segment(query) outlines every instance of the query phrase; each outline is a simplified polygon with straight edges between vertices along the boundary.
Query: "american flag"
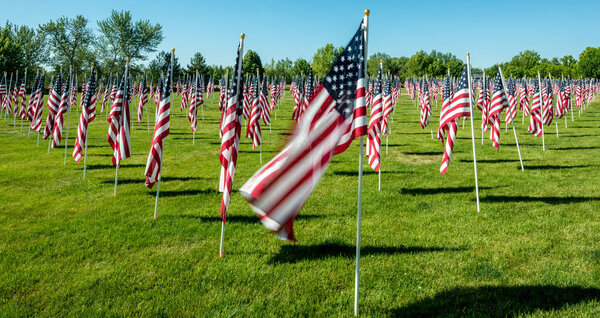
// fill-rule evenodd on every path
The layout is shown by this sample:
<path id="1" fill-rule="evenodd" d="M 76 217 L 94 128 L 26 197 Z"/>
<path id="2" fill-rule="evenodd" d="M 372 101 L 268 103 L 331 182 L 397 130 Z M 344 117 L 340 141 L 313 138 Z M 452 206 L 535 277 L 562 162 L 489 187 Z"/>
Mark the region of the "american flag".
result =
<path id="1" fill-rule="evenodd" d="M 96 85 L 95 85 L 93 90 L 89 91 L 86 88 L 86 94 L 89 92 L 91 94 L 90 99 L 90 107 L 88 111 L 89 111 L 89 122 L 92 122 L 96 117 L 96 104 L 97 98 L 96 89 Z M 94 80 L 97 85 L 97 78 Z"/>
<path id="2" fill-rule="evenodd" d="M 365 154 L 368 158 L 369 166 L 376 171 L 379 171 L 380 167 L 381 144 L 383 109 L 382 86 L 382 63 L 380 62 L 377 78 L 375 83 L 374 92 L 371 85 L 371 89 L 373 96 L 373 105 L 371 109 L 371 113 L 368 126 Z"/>
<path id="3" fill-rule="evenodd" d="M 163 157 L 164 139 L 168 136 L 170 127 L 170 102 L 172 74 L 172 70 L 173 66 L 171 61 L 168 67 L 167 73 L 162 82 L 162 91 L 160 95 L 160 103 L 157 109 L 157 115 L 155 121 L 155 126 L 152 141 L 145 171 L 146 179 L 145 185 L 151 189 L 153 186 L 160 178 Z"/>
<path id="4" fill-rule="evenodd" d="M 544 89 L 543 92 L 545 91 L 547 93 L 543 94 L 544 98 L 543 108 L 542 113 L 543 123 L 547 125 L 551 125 L 553 118 L 553 93 L 550 81 L 548 80 Z"/>
<path id="5" fill-rule="evenodd" d="M 542 124 L 541 109 L 542 99 L 540 90 L 539 81 L 535 81 L 534 88 L 534 93 L 532 101 L 531 114 L 530 120 L 528 128 L 528 131 L 534 135 L 534 136 L 539 137 L 542 135 Z"/>
<path id="6" fill-rule="evenodd" d="M 566 102 L 567 101 L 565 95 L 565 84 L 564 80 L 561 80 L 559 84 L 559 88 L 557 94 L 557 102 L 556 107 L 555 114 L 557 118 L 561 118 L 565 115 L 567 111 Z"/>
<path id="7" fill-rule="evenodd" d="M 20 103 L 20 107 L 18 116 L 23 120 L 26 118 L 26 105 L 27 107 L 26 98 L 26 78 L 24 78 L 20 87 L 19 92 L 19 96 L 21 100 Z M 28 73 L 24 74 L 27 75 L 27 74 Z"/>
<path id="8" fill-rule="evenodd" d="M 251 177 L 240 191 L 247 199 L 265 227 L 277 233 L 278 237 L 287 240 L 295 240 L 292 226 L 294 219 L 325 171 L 333 155 L 343 152 L 349 145 L 355 136 L 363 136 L 366 132 L 366 76 L 364 66 L 365 43 L 363 22 L 325 77 L 321 86 L 316 90 L 309 106 L 295 128 L 295 133 L 283 150 Z"/>
<path id="9" fill-rule="evenodd" d="M 34 101 L 37 89 L 38 84 L 39 80 L 40 82 L 39 71 L 37 71 L 33 82 L 32 87 L 26 112 L 26 116 L 29 121 L 32 122 L 33 120 L 34 115 L 35 111 L 34 105 Z M 0 87 L 1 89 L 1 85 L 0 83 Z"/>
<path id="10" fill-rule="evenodd" d="M 468 86 L 468 66 L 465 64 L 455 92 L 451 98 L 450 95 L 450 75 L 448 74 L 445 84 L 443 102 L 442 106 L 438 131 L 445 131 L 446 135 L 446 140 L 443 157 L 440 168 L 440 172 L 442 175 L 446 173 L 451 159 L 454 143 L 456 136 L 459 118 L 464 117 L 469 117 L 471 113 L 471 108 L 469 99 L 471 95 Z M 443 133 L 442 135 L 442 142 L 443 140 Z"/>
<path id="11" fill-rule="evenodd" d="M 392 101 L 391 81 L 388 75 L 384 83 L 383 92 L 383 111 L 382 126 L 381 131 L 383 135 L 387 135 L 389 131 L 389 127 L 390 117 L 394 109 Z M 429 109 L 429 116 L 431 113 L 431 109 Z"/>
<path id="12" fill-rule="evenodd" d="M 529 96 L 528 92 L 527 85 L 526 83 L 523 83 L 519 94 L 520 95 L 519 99 L 519 103 L 520 107 L 524 113 L 524 116 L 528 116 L 530 112 L 529 105 Z"/>
<path id="13" fill-rule="evenodd" d="M 263 80 L 262 85 L 260 91 L 259 102 L 261 110 L 261 117 L 263 121 L 266 125 L 270 125 L 271 120 L 270 119 L 270 110 L 268 96 L 268 86 L 269 86 L 267 82 L 266 77 L 263 77 Z"/>
<path id="14" fill-rule="evenodd" d="M 76 139 L 74 146 L 73 157 L 78 164 L 81 159 L 85 146 L 87 143 L 87 137 L 89 120 L 89 116 L 88 112 L 91 106 L 92 95 L 95 90 L 96 85 L 94 68 L 92 66 L 92 70 L 86 86 L 86 91 L 85 98 L 82 98 L 83 100 L 81 112 Z"/>
<path id="15" fill-rule="evenodd" d="M 220 210 L 220 213 L 223 223 L 226 221 L 229 203 L 233 185 L 235 170 L 237 162 L 239 144 L 241 132 L 241 124 L 243 111 L 241 91 L 243 46 L 243 36 L 238 45 L 230 90 L 226 108 L 223 112 L 222 133 L 222 138 L 220 152 L 221 171 L 219 189 L 223 194 Z"/>
<path id="16" fill-rule="evenodd" d="M 501 77 L 499 71 L 494 82 L 494 89 L 489 109 L 488 118 L 492 128 L 490 137 L 493 143 L 493 148 L 499 149 L 500 118 L 500 115 L 504 108 L 508 107 L 508 102 L 506 98 L 505 89 L 502 82 Z"/>
<path id="17" fill-rule="evenodd" d="M 143 111 L 143 107 L 148 101 L 148 91 L 146 79 L 146 75 L 144 75 L 140 83 L 139 88 L 139 98 L 137 114 L 137 123 L 139 123 L 142 121 Z"/>
<path id="18" fill-rule="evenodd" d="M 32 120 L 31 129 L 36 131 L 39 133 L 40 131 L 43 112 L 43 88 L 45 81 L 45 73 L 43 73 L 40 78 L 38 82 L 33 100 L 32 109 Z"/>
<path id="19" fill-rule="evenodd" d="M 63 85 L 61 94 L 60 101 L 57 112 L 55 118 L 55 123 L 53 128 L 53 132 L 52 149 L 60 144 L 62 136 L 63 125 L 64 119 L 64 115 L 68 110 L 69 94 L 70 88 L 68 84 L 70 81 L 70 77 Z"/>
<path id="20" fill-rule="evenodd" d="M 252 103 L 250 113 L 250 117 L 248 121 L 247 131 L 246 136 L 252 139 L 252 145 L 253 149 L 257 147 L 262 143 L 261 132 L 261 127 L 260 123 L 262 108 L 261 110 L 259 87 L 259 77 L 254 80 L 256 81 L 255 85 L 251 85 L 252 89 L 249 93 L 252 97 Z"/>
<path id="21" fill-rule="evenodd" d="M 121 160 L 130 157 L 130 151 L 129 116 L 128 97 L 129 91 L 128 86 L 128 79 L 126 73 L 121 80 L 107 119 L 109 126 L 107 134 L 107 140 L 113 151 L 112 162 L 114 166 L 117 166 Z"/>
<path id="22" fill-rule="evenodd" d="M 508 102 L 509 106 L 507 112 L 506 111 L 505 121 L 506 123 L 510 123 L 512 124 L 516 115 L 516 107 L 517 101 L 514 81 L 512 78 L 508 80 L 507 87 Z"/>
<path id="23" fill-rule="evenodd" d="M 431 110 L 429 90 L 428 86 L 427 81 L 425 78 L 423 81 L 423 86 L 422 91 L 419 97 L 420 97 L 420 123 L 422 128 L 428 127 L 427 126 L 429 122 L 429 117 L 431 114 Z"/>
<path id="24" fill-rule="evenodd" d="M 43 138 L 46 139 L 53 134 L 54 127 L 55 121 L 55 117 L 58 111 L 59 104 L 60 104 L 61 95 L 60 90 L 62 86 L 61 74 L 58 75 L 55 83 L 50 91 L 47 103 L 48 112 L 47 119 L 43 135 Z"/>
<path id="25" fill-rule="evenodd" d="M 197 108 L 203 104 L 203 96 L 199 81 L 199 77 L 196 73 L 195 83 L 192 87 L 192 92 L 193 92 L 188 113 L 188 119 L 190 122 L 192 131 L 197 131 Z"/>

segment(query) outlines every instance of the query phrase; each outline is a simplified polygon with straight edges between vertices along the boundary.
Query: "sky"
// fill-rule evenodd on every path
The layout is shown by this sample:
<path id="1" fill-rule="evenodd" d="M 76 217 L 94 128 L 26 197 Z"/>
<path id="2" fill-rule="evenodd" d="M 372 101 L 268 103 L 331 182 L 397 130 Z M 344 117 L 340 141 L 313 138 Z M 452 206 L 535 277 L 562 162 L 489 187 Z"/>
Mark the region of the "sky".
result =
<path id="1" fill-rule="evenodd" d="M 419 50 L 449 52 L 464 60 L 467 52 L 471 52 L 471 64 L 475 67 L 488 67 L 496 63 L 508 61 L 522 50 L 531 49 L 548 58 L 572 55 L 576 58 L 588 46 L 600 46 L 597 32 L 600 28 L 600 20 L 597 16 L 600 8 L 600 1 L 557 1 L 553 0 L 541 1 L 512 0 L 496 1 L 439 1 L 435 0 L 389 1 L 315 1 L 311 0 L 245 1 L 228 0 L 194 1 L 183 0 L 173 1 L 84 1 L 79 0 L 51 1 L 30 0 L 18 1 L 0 0 L 0 21 L 8 21 L 20 25 L 36 26 L 62 16 L 73 17 L 79 13 L 89 20 L 88 25 L 96 30 L 98 20 L 108 17 L 112 10 L 130 10 L 134 20 L 145 19 L 162 24 L 164 37 L 158 51 L 174 48 L 181 64 L 186 66 L 195 52 L 201 52 L 209 65 L 233 65 L 240 33 L 246 33 L 244 48 L 257 51 L 264 63 L 287 57 L 293 60 L 300 57 L 310 61 L 318 48 L 330 43 L 339 46 L 345 45 L 356 30 L 364 14 L 364 9 L 370 9 L 368 54 L 382 52 L 394 56 L 410 56 Z M 152 59 L 156 53 L 150 53 L 148 60 Z"/>

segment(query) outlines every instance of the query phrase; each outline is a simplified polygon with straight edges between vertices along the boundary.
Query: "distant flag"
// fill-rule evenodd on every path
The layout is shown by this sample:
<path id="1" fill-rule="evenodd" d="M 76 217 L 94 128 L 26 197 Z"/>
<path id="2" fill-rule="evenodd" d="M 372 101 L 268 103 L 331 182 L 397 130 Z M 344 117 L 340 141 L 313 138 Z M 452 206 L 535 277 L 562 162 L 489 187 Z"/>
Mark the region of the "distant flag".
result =
<path id="1" fill-rule="evenodd" d="M 252 86 L 252 92 L 248 92 L 252 95 L 252 101 L 246 136 L 252 139 L 252 145 L 253 149 L 259 146 L 262 142 L 261 131 L 261 127 L 260 123 L 262 110 L 261 109 L 259 87 L 259 78 L 256 78 L 256 84 Z"/>
<path id="2" fill-rule="evenodd" d="M 532 101 L 530 122 L 529 123 L 528 131 L 538 138 L 542 135 L 542 123 L 541 110 L 542 98 L 540 90 L 539 82 L 536 80 L 534 84 L 534 93 Z"/>
<path id="3" fill-rule="evenodd" d="M 55 121 L 55 117 L 58 111 L 59 103 L 60 105 L 61 94 L 60 90 L 62 86 L 61 73 L 56 79 L 56 81 L 49 93 L 47 104 L 48 112 L 47 119 L 43 135 L 43 138 L 46 139 L 53 134 L 54 127 Z"/>
<path id="4" fill-rule="evenodd" d="M 365 154 L 368 158 L 369 166 L 376 171 L 380 171 L 381 142 L 383 115 L 382 79 L 382 62 L 380 61 L 377 78 L 375 82 L 374 91 L 372 88 L 373 100 L 373 105 L 371 108 L 371 113 L 367 133 L 367 139 L 366 143 Z"/>
<path id="5" fill-rule="evenodd" d="M 92 70 L 86 86 L 86 92 L 85 97 L 83 100 L 81 112 L 75 144 L 74 143 L 73 157 L 78 164 L 82 156 L 86 150 L 89 119 L 89 111 L 93 93 L 95 89 L 96 84 L 94 79 L 95 71 L 92 65 Z"/>
<path id="6" fill-rule="evenodd" d="M 107 136 L 107 141 L 113 150 L 112 163 L 116 167 L 122 159 L 128 158 L 130 154 L 129 115 L 129 107 L 127 98 L 129 81 L 126 73 L 121 80 L 107 119 L 109 126 Z"/>
<path id="7" fill-rule="evenodd" d="M 139 88 L 139 98 L 137 114 L 137 123 L 141 123 L 143 114 L 143 107 L 148 101 L 148 91 L 147 84 L 146 79 L 147 81 L 146 75 L 144 75 L 140 83 Z"/>
<path id="8" fill-rule="evenodd" d="M 491 103 L 489 108 L 488 119 L 492 127 L 491 133 L 490 137 L 493 143 L 493 148 L 499 149 L 500 127 L 500 115 L 503 110 L 508 107 L 508 102 L 506 98 L 505 90 L 499 73 L 498 72 L 496 78 L 494 82 L 494 91 L 491 99 Z"/>
<path id="9" fill-rule="evenodd" d="M 53 133 L 52 148 L 53 148 L 59 145 L 61 141 L 63 128 L 64 116 L 68 109 L 69 96 L 70 88 L 69 83 L 71 79 L 69 77 L 64 83 L 61 90 L 60 100 L 55 118 L 55 123 L 53 129 Z"/>
<path id="10" fill-rule="evenodd" d="M 33 100 L 32 109 L 32 120 L 31 129 L 35 131 L 40 132 L 42 116 L 43 114 L 43 90 L 45 79 L 45 73 L 43 73 L 40 78 L 38 82 Z"/>

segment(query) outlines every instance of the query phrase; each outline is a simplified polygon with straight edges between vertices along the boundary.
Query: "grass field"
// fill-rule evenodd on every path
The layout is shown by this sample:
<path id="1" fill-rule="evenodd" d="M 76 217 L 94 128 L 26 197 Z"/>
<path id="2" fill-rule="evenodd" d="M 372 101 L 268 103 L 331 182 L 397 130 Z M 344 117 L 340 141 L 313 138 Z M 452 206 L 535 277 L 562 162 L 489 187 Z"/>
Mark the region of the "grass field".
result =
<path id="1" fill-rule="evenodd" d="M 225 238 L 226 257 L 218 258 L 221 196 L 217 191 L 219 172 L 219 116 L 214 95 L 205 106 L 205 122 L 199 121 L 195 146 L 187 119 L 179 110 L 179 97 L 172 104 L 171 136 L 166 140 L 158 219 L 152 220 L 156 190 L 144 187 L 144 170 L 151 138 L 145 122 L 132 128 L 132 156 L 121 165 L 117 198 L 113 197 L 114 175 L 106 134 L 108 125 L 103 112 L 90 126 L 87 179 L 82 179 L 82 164 L 76 164 L 70 156 L 63 166 L 64 147 L 48 151 L 46 139 L 36 146 L 36 134 L 27 139 L 27 130 L 0 120 L 0 316 L 277 316 L 352 316 L 353 299 L 358 149 L 357 141 L 344 153 L 336 157 L 295 221 L 296 243 L 282 242 L 264 228 L 241 195 L 233 193 Z M 516 126 L 526 169 L 521 172 L 512 131 L 500 133 L 500 151 L 495 151 L 487 135 L 482 146 L 478 113 L 475 118 L 482 213 L 476 213 L 469 121 L 459 132 L 449 172 L 443 176 L 438 173 L 443 145 L 420 127 L 417 109 L 406 95 L 401 95 L 396 109 L 387 153 L 382 156 L 382 192 L 377 192 L 377 175 L 364 163 L 360 313 L 369 316 L 600 316 L 600 144 L 600 111 L 596 101 L 576 121 L 559 120 L 560 138 L 556 137 L 554 124 L 546 129 L 546 152 L 542 152 L 541 140 L 528 134 L 519 114 Z M 271 130 L 263 126 L 263 158 L 265 162 L 281 149 L 292 127 L 290 95 L 287 91 Z M 234 185 L 235 191 L 260 167 L 258 151 L 252 150 L 249 139 L 242 138 Z M 70 115 L 69 146 L 73 145 L 78 116 L 74 110 Z M 434 106 L 433 120 L 436 125 L 440 110 Z M 149 120 L 153 121 L 154 107 L 151 101 Z"/>

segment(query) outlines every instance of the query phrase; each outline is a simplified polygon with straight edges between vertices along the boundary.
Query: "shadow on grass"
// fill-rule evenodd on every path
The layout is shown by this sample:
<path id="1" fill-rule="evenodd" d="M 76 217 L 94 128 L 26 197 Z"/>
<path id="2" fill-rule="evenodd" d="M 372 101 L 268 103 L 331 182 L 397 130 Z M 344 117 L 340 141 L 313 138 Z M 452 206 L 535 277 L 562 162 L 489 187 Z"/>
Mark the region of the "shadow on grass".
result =
<path id="1" fill-rule="evenodd" d="M 485 159 L 483 160 L 479 159 L 478 158 L 477 163 L 507 163 L 520 162 L 519 159 L 491 159 L 487 160 Z M 464 162 L 471 163 L 474 161 L 470 160 L 464 159 L 459 159 L 459 162 Z M 531 161 L 528 159 L 523 159 L 524 163 L 526 161 Z M 520 170 L 520 166 L 519 164 L 519 168 Z"/>
<path id="2" fill-rule="evenodd" d="M 559 309 L 566 306 L 600 299 L 600 289 L 594 288 L 585 288 L 576 286 L 568 287 L 561 287 L 549 285 L 525 285 L 523 286 L 493 286 L 471 287 L 459 287 L 444 291 L 432 297 L 428 297 L 403 307 L 392 310 L 387 315 L 399 317 L 427 317 L 431 316 L 456 317 L 508 317 L 527 315 L 535 313 L 539 315 L 538 311 L 550 311 Z"/>
<path id="3" fill-rule="evenodd" d="M 564 147 L 550 148 L 550 150 L 574 150 L 591 149 L 600 149 L 600 147 L 594 146 L 583 146 L 581 147 Z"/>
<path id="4" fill-rule="evenodd" d="M 96 170 L 109 169 L 113 169 L 114 171 L 115 167 L 111 164 L 88 164 L 87 166 L 87 170 Z M 120 165 L 119 169 L 130 168 L 137 168 L 144 167 L 145 169 L 146 165 L 144 164 L 127 164 L 125 165 Z M 78 168 L 80 169 L 78 170 L 83 170 L 83 166 L 82 166 Z"/>
<path id="5" fill-rule="evenodd" d="M 354 170 L 356 171 L 333 171 L 334 176 L 335 175 L 346 176 L 358 176 L 358 170 Z M 363 175 L 377 175 L 379 172 L 373 170 L 369 170 L 365 169 L 364 171 L 363 169 Z M 382 169 L 381 174 L 402 174 L 406 172 L 398 171 L 387 171 L 383 170 Z M 409 173 L 411 172 L 407 172 L 405 173 Z"/>
<path id="6" fill-rule="evenodd" d="M 177 219 L 181 218 L 197 220 L 203 222 L 213 222 L 220 223 L 222 219 L 219 215 L 211 216 L 204 216 L 189 214 L 183 214 L 181 215 L 168 215 L 162 216 L 170 218 Z M 254 215 L 227 215 L 227 223 L 231 222 L 236 223 L 244 223 L 248 224 L 255 223 L 261 223 L 258 217 Z M 308 220 L 313 219 L 320 218 L 324 217 L 324 215 L 297 215 L 296 220 Z"/>
<path id="7" fill-rule="evenodd" d="M 554 205 L 559 204 L 566 204 L 587 202 L 594 201 L 600 201 L 600 197 L 556 197 L 551 196 L 547 197 L 515 196 L 491 195 L 480 198 L 482 202 L 500 203 L 513 202 L 541 202 Z"/>
<path id="8" fill-rule="evenodd" d="M 435 155 L 438 156 L 442 156 L 443 152 L 439 151 L 433 151 L 431 152 L 403 152 L 404 154 L 409 155 L 416 155 L 431 156 Z M 457 153 L 459 151 L 453 151 L 453 153 Z"/>
<path id="9" fill-rule="evenodd" d="M 270 258 L 268 264 L 293 263 L 305 260 L 315 260 L 336 257 L 341 257 L 351 259 L 355 258 L 356 253 L 356 249 L 355 245 L 350 245 L 342 243 L 337 243 L 327 242 L 322 244 L 312 245 L 299 245 L 295 244 L 289 245 L 283 245 L 278 253 Z M 365 257 L 369 255 L 382 254 L 388 255 L 399 254 L 410 254 L 428 252 L 455 251 L 466 250 L 462 248 L 426 247 L 414 246 L 361 246 L 361 255 Z"/>
<path id="10" fill-rule="evenodd" d="M 208 178 L 198 177 L 162 177 L 160 182 L 179 181 L 190 181 L 205 180 Z M 145 180 L 145 176 L 143 176 L 137 179 L 129 179 L 127 178 L 118 180 L 118 184 L 134 184 L 139 183 L 144 184 Z M 114 179 L 109 179 L 101 181 L 101 183 L 108 184 L 114 184 Z M 162 195 L 163 191 L 162 193 L 161 191 L 161 197 Z"/>
<path id="11" fill-rule="evenodd" d="M 402 194 L 407 194 L 415 196 L 416 195 L 431 195 L 449 193 L 470 193 L 475 192 L 475 186 L 469 187 L 442 187 L 432 188 L 419 188 L 401 189 L 400 192 Z M 494 187 L 479 187 L 480 190 L 491 189 Z"/>
<path id="12" fill-rule="evenodd" d="M 554 170 L 565 169 L 580 168 L 584 168 L 591 167 L 594 165 L 564 165 L 566 166 L 558 165 L 525 165 L 524 168 L 526 170 Z M 516 168 L 521 169 L 521 166 Z"/>
<path id="13" fill-rule="evenodd" d="M 206 189 L 201 189 L 203 190 L 198 189 L 190 190 L 170 190 L 160 191 L 160 197 L 173 197 L 184 196 L 203 195 L 207 195 L 220 194 L 216 189 L 208 188 Z M 155 196 L 156 195 L 156 191 L 155 189 L 152 191 L 147 192 L 147 194 L 151 196 Z"/>

